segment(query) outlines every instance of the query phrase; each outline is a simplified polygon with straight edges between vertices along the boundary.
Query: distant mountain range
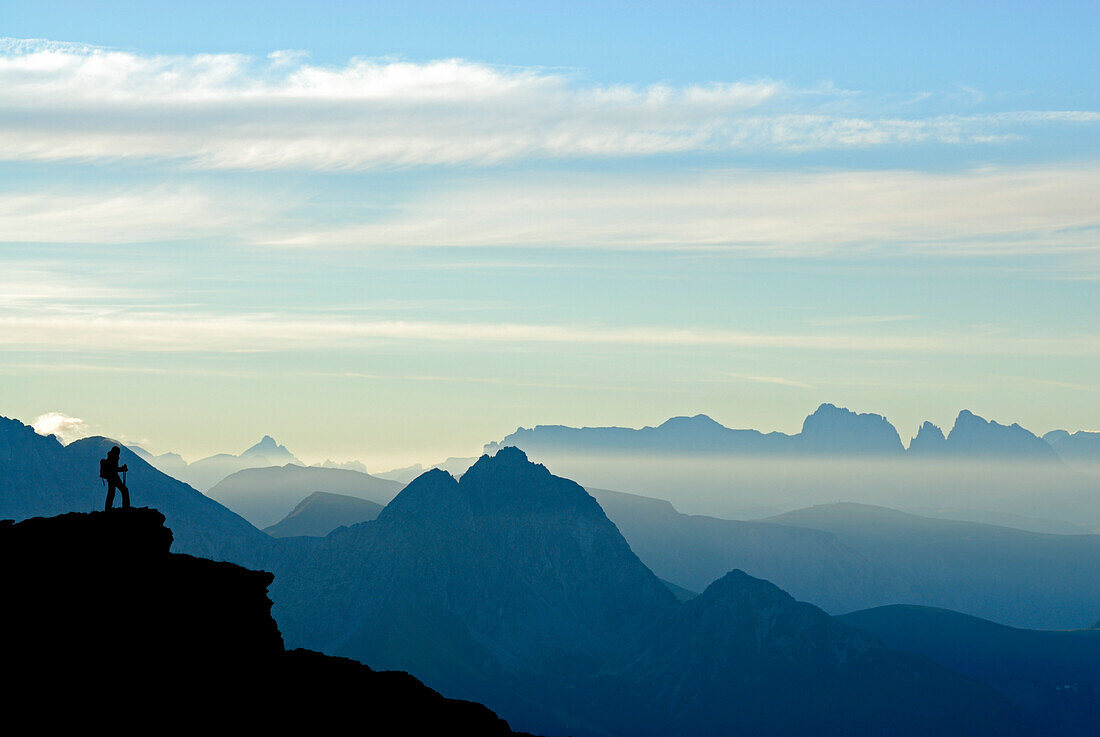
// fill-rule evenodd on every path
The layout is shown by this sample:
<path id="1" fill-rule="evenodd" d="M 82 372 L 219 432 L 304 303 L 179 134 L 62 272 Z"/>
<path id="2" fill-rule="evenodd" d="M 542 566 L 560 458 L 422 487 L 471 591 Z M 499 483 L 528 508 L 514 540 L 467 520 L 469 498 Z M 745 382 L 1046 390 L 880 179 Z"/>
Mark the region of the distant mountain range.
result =
<path id="1" fill-rule="evenodd" d="M 868 505 L 836 504 L 808 508 L 764 520 L 737 521 L 680 513 L 667 501 L 603 490 L 589 489 L 642 561 L 662 579 L 697 592 L 735 566 L 777 584 L 800 600 L 811 601 L 830 612 L 839 613 L 891 603 L 907 603 L 944 607 L 1014 625 L 1047 628 L 1083 627 L 1100 608 L 1100 548 L 1100 534 L 1053 535 L 963 521 L 929 518 Z"/>
<path id="2" fill-rule="evenodd" d="M 208 496 L 234 511 L 261 529 L 276 524 L 290 513 L 297 505 L 314 492 L 322 491 L 365 499 L 385 506 L 403 486 L 396 482 L 375 477 L 358 471 L 287 464 L 286 465 L 244 469 L 227 476 L 206 492 Z"/>
<path id="3" fill-rule="evenodd" d="M 798 603 L 771 584 L 735 571 L 709 586 L 702 594 L 681 604 L 637 557 L 594 499 L 579 486 L 529 462 L 520 450 L 505 448 L 476 462 L 459 481 L 436 469 L 411 482 L 373 521 L 338 529 L 319 542 L 272 585 L 276 616 L 288 642 L 364 660 L 376 667 L 408 669 L 440 692 L 482 701 L 520 728 L 553 735 L 819 734 L 826 735 L 1031 734 L 1036 725 L 994 691 L 922 660 L 889 650 L 810 605 Z"/>
<path id="4" fill-rule="evenodd" d="M 206 491 L 231 474 L 244 469 L 294 464 L 300 466 L 304 465 L 284 446 L 277 443 L 271 436 L 265 435 L 259 442 L 237 455 L 219 454 L 188 463 L 177 453 L 167 453 L 154 456 L 138 446 L 130 448 L 151 465 L 165 473 L 188 484 L 201 491 Z"/>
<path id="5" fill-rule="evenodd" d="M 520 447 L 533 459 L 590 488 L 617 489 L 674 502 L 681 510 L 730 519 L 755 519 L 822 503 L 848 501 L 895 508 L 960 509 L 1072 525 L 1100 533 L 1100 467 L 1063 462 L 1049 443 L 1018 425 L 1002 425 L 962 410 L 948 434 L 925 422 L 906 449 L 894 427 L 881 415 L 860 414 L 826 403 L 805 419 L 801 432 L 792 435 L 726 428 L 706 416 L 673 418 L 656 427 L 641 428 L 540 426 L 519 430 L 485 447 L 489 453 L 502 446 Z"/>
<path id="6" fill-rule="evenodd" d="M 1100 432 L 1077 431 L 1072 433 L 1065 430 L 1055 430 L 1044 435 L 1043 439 L 1049 444 L 1062 459 L 1068 462 L 1092 465 L 1100 465 Z"/>
<path id="7" fill-rule="evenodd" d="M 909 589 L 907 593 L 882 592 L 880 602 L 923 604 L 952 609 L 1014 626 L 1053 629 L 1081 628 L 1091 621 L 1100 607 L 1100 535 L 1050 535 L 969 522 L 928 518 L 880 507 L 845 503 L 812 507 L 769 518 L 763 522 L 827 532 L 839 543 L 873 560 L 879 567 L 899 575 Z"/>
<path id="8" fill-rule="evenodd" d="M 64 446 L 55 437 L 38 435 L 32 428 L 15 420 L 0 418 L 0 519 L 21 520 L 38 516 L 51 516 L 68 512 L 103 509 L 105 490 L 98 476 L 98 462 L 116 442 L 100 437 L 85 438 Z M 174 530 L 173 551 L 260 568 L 274 568 L 278 554 L 273 540 L 242 518 L 186 484 L 159 471 L 122 445 L 121 462 L 128 466 L 127 481 L 134 506 L 154 506 L 163 513 Z"/>
<path id="9" fill-rule="evenodd" d="M 677 596 L 638 557 L 595 499 L 580 486 L 530 462 L 518 449 L 502 449 L 493 457 L 483 457 L 458 481 L 444 471 L 428 471 L 399 493 L 374 520 L 337 528 L 325 537 L 271 538 L 217 503 L 124 450 L 136 504 L 155 503 L 177 522 L 173 548 L 274 570 L 274 614 L 288 643 L 356 658 L 374 667 L 407 669 L 444 694 L 484 702 L 518 726 L 554 736 L 607 737 L 706 734 L 931 735 L 1042 734 L 1042 726 L 991 688 L 924 660 L 884 648 L 878 640 L 792 598 L 773 585 L 737 570 L 719 575 L 695 597 L 681 590 Z M 0 513 L 18 518 L 100 506 L 103 497 L 93 474 L 111 440 L 91 439 L 65 446 L 15 421 L 0 422 Z M 679 534 L 698 535 L 716 567 L 721 555 L 732 550 L 734 570 L 784 544 L 790 551 L 774 569 L 780 573 L 803 554 L 822 557 L 805 577 L 837 577 L 840 591 L 880 575 L 860 565 L 879 556 L 858 547 L 899 539 L 889 568 L 930 540 L 907 538 L 902 526 L 872 517 L 856 526 L 884 525 L 878 538 L 802 526 L 830 523 L 819 515 L 765 532 L 706 520 L 718 530 L 709 539 L 690 522 Z M 1056 549 L 1007 547 L 1008 563 L 1023 571 Z M 965 579 L 949 568 L 983 553 L 977 544 L 961 558 L 946 556 L 941 579 L 950 587 Z M 1082 548 L 1073 577 L 1095 567 L 1096 553 Z M 750 539 L 725 549 L 721 537 L 736 534 Z M 1054 563 L 1074 567 L 1056 553 Z M 993 558 L 1006 553 L 993 545 Z"/>
<path id="10" fill-rule="evenodd" d="M 805 419 L 801 432 L 793 435 L 777 432 L 762 433 L 756 430 L 727 428 L 705 415 L 672 418 L 658 426 L 645 428 L 540 426 L 530 429 L 520 428 L 500 441 L 484 446 L 488 454 L 504 446 L 515 446 L 537 455 L 552 453 L 671 453 L 737 455 L 780 455 L 899 456 L 908 452 L 915 456 L 948 455 L 985 458 L 1002 457 L 1054 460 L 1058 457 L 1049 443 L 1016 424 L 1009 426 L 986 420 L 966 410 L 961 411 L 947 437 L 935 424 L 925 422 L 906 449 L 897 430 L 885 417 L 875 414 L 861 414 L 825 403 Z"/>
<path id="11" fill-rule="evenodd" d="M 911 589 L 903 576 L 840 541 L 829 532 L 762 522 L 726 520 L 707 516 L 681 514 L 667 501 L 624 493 L 592 488 L 588 489 L 642 561 L 662 579 L 697 593 L 735 567 L 774 583 L 801 601 L 810 601 L 830 612 L 846 612 L 888 602 L 905 601 Z"/>
<path id="12" fill-rule="evenodd" d="M 384 507 L 380 504 L 357 497 L 325 492 L 315 492 L 299 503 L 282 521 L 263 530 L 275 538 L 300 536 L 323 537 L 338 527 L 350 525 L 375 519 Z"/>
<path id="13" fill-rule="evenodd" d="M 444 470 L 457 478 L 461 476 L 465 471 L 477 461 L 478 457 L 451 457 L 440 463 L 427 467 L 419 463 L 411 466 L 395 469 L 386 472 L 375 474 L 379 478 L 389 479 L 404 484 L 408 483 L 428 470 L 437 469 Z"/>

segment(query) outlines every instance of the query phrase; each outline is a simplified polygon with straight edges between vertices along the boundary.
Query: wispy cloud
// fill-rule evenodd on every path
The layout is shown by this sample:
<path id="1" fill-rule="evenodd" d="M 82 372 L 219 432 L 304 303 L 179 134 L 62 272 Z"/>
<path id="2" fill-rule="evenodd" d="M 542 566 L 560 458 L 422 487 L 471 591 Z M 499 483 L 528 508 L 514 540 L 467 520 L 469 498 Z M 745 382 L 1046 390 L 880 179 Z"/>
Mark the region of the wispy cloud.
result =
<path id="1" fill-rule="evenodd" d="M 133 243 L 175 240 L 190 240 L 218 236 L 236 241 L 244 237 L 256 238 L 262 229 L 269 227 L 277 206 L 274 196 L 245 195 L 239 192 L 221 198 L 214 190 L 188 186 L 155 185 L 150 187 L 114 188 L 92 191 L 53 188 L 37 191 L 0 192 L 0 242 L 65 243 Z"/>
<path id="2" fill-rule="evenodd" d="M 92 349 L 109 343 L 127 351 L 158 351 L 229 352 L 347 349 L 393 341 L 460 344 L 470 346 L 563 344 L 661 349 L 687 347 L 741 348 L 748 347 L 865 353 L 897 353 L 993 355 L 1020 355 L 1100 356 L 1100 335 L 1086 334 L 1053 337 L 995 332 L 930 333 L 923 335 L 856 335 L 841 333 L 757 333 L 738 330 L 644 326 L 622 327 L 508 323 L 450 323 L 429 321 L 325 319 L 273 314 L 223 315 L 192 313 L 119 313 L 69 310 L 59 315 L 20 313 L 0 315 L 0 346 L 61 350 Z"/>
<path id="3" fill-rule="evenodd" d="M 348 207 L 342 222 L 331 223 L 328 211 L 313 212 L 306 201 L 246 188 L 226 193 L 213 185 L 155 186 L 148 189 L 109 189 L 101 192 L 48 190 L 0 193 L 0 242 L 55 243 L 135 243 L 218 239 L 220 243 L 283 249 L 356 250 L 414 247 L 507 247 L 636 250 L 718 249 L 784 257 L 914 253 L 953 255 L 1080 252 L 1083 260 L 1100 249 L 1100 165 L 1071 167 L 992 167 L 948 173 L 889 170 L 790 172 L 735 170 L 666 174 L 610 175 L 509 174 L 460 182 L 448 190 L 417 194 L 363 221 L 359 207 Z M 1096 263 L 1085 261 L 1076 274 L 1080 279 L 1095 272 Z M 860 319 L 866 321 L 897 320 L 891 316 Z M 817 325 L 843 324 L 823 318 Z M 481 268 L 482 260 L 464 268 Z"/>
<path id="4" fill-rule="evenodd" d="M 909 321 L 917 319 L 915 315 L 850 315 L 848 316 L 824 317 L 811 319 L 808 323 L 814 326 L 826 327 L 850 325 L 874 325 Z"/>
<path id="5" fill-rule="evenodd" d="M 571 76 L 538 68 L 497 67 L 455 58 L 425 62 L 355 58 L 340 66 L 315 65 L 304 55 L 280 51 L 260 60 L 237 54 L 148 55 L 76 44 L 9 39 L 0 43 L 0 159 L 48 160 L 146 158 L 178 160 L 195 167 L 261 169 L 339 169 L 448 164 L 482 164 L 534 158 L 625 157 L 701 151 L 770 150 L 797 151 L 927 143 L 994 143 L 1012 140 L 1029 127 L 1044 124 L 1096 124 L 1100 114 L 1090 111 L 1026 111 L 992 115 L 901 117 L 835 112 L 835 103 L 847 94 L 828 86 L 803 91 L 773 80 L 719 82 L 701 85 L 604 86 L 585 84 Z"/>
<path id="6" fill-rule="evenodd" d="M 728 248 L 781 255 L 820 255 L 858 251 L 934 251 L 941 254 L 1022 252 L 1097 249 L 1096 229 L 1100 228 L 1100 167 L 988 168 L 944 174 L 894 170 L 794 173 L 742 171 L 705 172 L 671 177 L 572 176 L 557 178 L 516 178 L 434 195 L 406 205 L 390 217 L 363 224 L 309 229 L 279 237 L 271 244 L 295 247 L 471 246 L 555 246 L 623 249 Z"/>
<path id="7" fill-rule="evenodd" d="M 781 377 L 771 376 L 760 376 L 736 374 L 729 373 L 725 375 L 730 378 L 759 383 L 763 383 L 772 384 L 796 388 L 813 389 L 813 385 L 798 381 Z"/>

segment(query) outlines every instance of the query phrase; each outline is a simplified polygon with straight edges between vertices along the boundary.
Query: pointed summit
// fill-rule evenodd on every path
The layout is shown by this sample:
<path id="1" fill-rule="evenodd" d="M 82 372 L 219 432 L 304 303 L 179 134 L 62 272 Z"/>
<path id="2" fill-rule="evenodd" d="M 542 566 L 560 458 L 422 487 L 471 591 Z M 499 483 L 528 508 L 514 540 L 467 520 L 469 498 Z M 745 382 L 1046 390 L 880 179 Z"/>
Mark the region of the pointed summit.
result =
<path id="1" fill-rule="evenodd" d="M 290 463 L 297 465 L 304 465 L 284 446 L 277 443 L 274 438 L 269 435 L 264 435 L 260 441 L 240 454 L 239 459 L 264 460 L 266 465 L 283 465 Z"/>
<path id="2" fill-rule="evenodd" d="M 290 453 L 285 447 L 278 444 L 272 436 L 268 435 L 264 435 L 261 440 L 241 453 L 241 457 L 246 457 L 256 455 L 270 455 L 281 451 Z"/>
<path id="3" fill-rule="evenodd" d="M 917 434 L 911 441 L 908 450 L 913 453 L 920 454 L 933 454 L 946 452 L 947 448 L 946 439 L 941 429 L 931 422 L 925 421 L 919 429 Z"/>
<path id="4" fill-rule="evenodd" d="M 280 623 L 289 642 L 361 659 L 380 669 L 408 669 L 431 685 L 466 698 L 483 696 L 510 715 L 524 713 L 513 696 L 502 697 L 501 682 L 524 694 L 538 686 L 515 679 L 516 672 L 533 673 L 570 683 L 579 670 L 623 652 L 641 633 L 677 605 L 671 593 L 636 556 L 593 498 L 573 481 L 552 475 L 544 466 L 529 462 L 522 451 L 508 447 L 482 457 L 458 480 L 443 470 L 429 470 L 410 483 L 373 521 L 334 530 L 294 569 L 274 583 L 274 598 L 280 602 Z M 321 628 L 316 622 L 318 610 L 332 613 Z M 287 594 L 309 590 L 309 596 Z"/>

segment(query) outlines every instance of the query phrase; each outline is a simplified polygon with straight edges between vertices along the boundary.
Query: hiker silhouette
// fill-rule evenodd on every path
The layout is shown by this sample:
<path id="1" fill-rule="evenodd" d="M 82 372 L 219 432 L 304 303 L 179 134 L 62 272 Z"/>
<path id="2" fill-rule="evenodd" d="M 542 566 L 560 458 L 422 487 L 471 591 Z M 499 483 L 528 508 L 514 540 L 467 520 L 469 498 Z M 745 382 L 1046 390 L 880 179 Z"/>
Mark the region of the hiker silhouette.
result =
<path id="1" fill-rule="evenodd" d="M 128 469 L 126 465 L 119 466 L 120 450 L 119 446 L 113 446 L 105 458 L 100 460 L 100 478 L 104 480 L 108 488 L 105 505 L 105 511 L 112 508 L 116 487 L 121 494 L 122 508 L 126 509 L 130 508 L 130 503 L 127 486 L 120 477 L 120 473 L 124 474 Z"/>

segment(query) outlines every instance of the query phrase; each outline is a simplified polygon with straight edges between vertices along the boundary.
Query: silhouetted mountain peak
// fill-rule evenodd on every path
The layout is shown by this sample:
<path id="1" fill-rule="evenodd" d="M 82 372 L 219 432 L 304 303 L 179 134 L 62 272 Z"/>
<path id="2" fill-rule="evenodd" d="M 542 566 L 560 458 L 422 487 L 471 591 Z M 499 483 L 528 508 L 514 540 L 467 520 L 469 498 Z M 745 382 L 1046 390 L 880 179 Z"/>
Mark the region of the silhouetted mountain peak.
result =
<path id="1" fill-rule="evenodd" d="M 799 441 L 804 449 L 815 452 L 844 453 L 889 453 L 902 451 L 903 447 L 896 428 L 881 415 L 868 413 L 862 414 L 825 402 L 804 421 Z"/>
<path id="2" fill-rule="evenodd" d="M 750 598 L 759 603 L 785 603 L 795 601 L 792 597 L 769 581 L 751 576 L 741 569 L 733 569 L 709 585 L 699 597 L 708 597 L 703 600 L 704 605 L 710 599 Z"/>
<path id="3" fill-rule="evenodd" d="M 711 638 L 714 643 L 723 642 L 725 652 L 752 651 L 786 652 L 814 650 L 826 655 L 829 648 L 862 650 L 875 646 L 873 639 L 839 625 L 823 611 L 813 605 L 797 601 L 787 593 L 768 581 L 750 575 L 736 568 L 711 584 L 702 594 L 686 603 L 686 618 L 695 623 L 693 628 L 698 634 Z"/>
<path id="4" fill-rule="evenodd" d="M 951 452 L 968 454 L 1038 458 L 1052 460 L 1058 456 L 1047 442 L 1015 423 L 1007 427 L 994 421 L 989 421 L 964 408 L 959 414 L 952 429 L 947 437 L 947 445 Z"/>
<path id="5" fill-rule="evenodd" d="M 943 452 L 946 448 L 946 438 L 941 428 L 931 422 L 925 421 L 920 427 L 916 436 L 912 438 L 908 450 L 915 453 L 932 453 Z"/>
<path id="6" fill-rule="evenodd" d="M 422 474 L 411 482 L 382 510 L 377 519 L 379 523 L 399 525 L 417 520 L 456 513 L 455 506 L 467 507 L 458 492 L 458 481 L 449 473 L 440 469 L 432 469 Z"/>
<path id="7" fill-rule="evenodd" d="M 680 416 L 671 418 L 660 424 L 659 429 L 678 432 L 700 433 L 710 431 L 723 431 L 729 429 L 705 414 L 698 414 L 694 416 Z"/>
<path id="8" fill-rule="evenodd" d="M 269 435 L 264 435 L 260 441 L 240 454 L 242 458 L 257 456 L 273 457 L 280 456 L 293 456 L 286 447 L 277 443 L 274 438 Z"/>

